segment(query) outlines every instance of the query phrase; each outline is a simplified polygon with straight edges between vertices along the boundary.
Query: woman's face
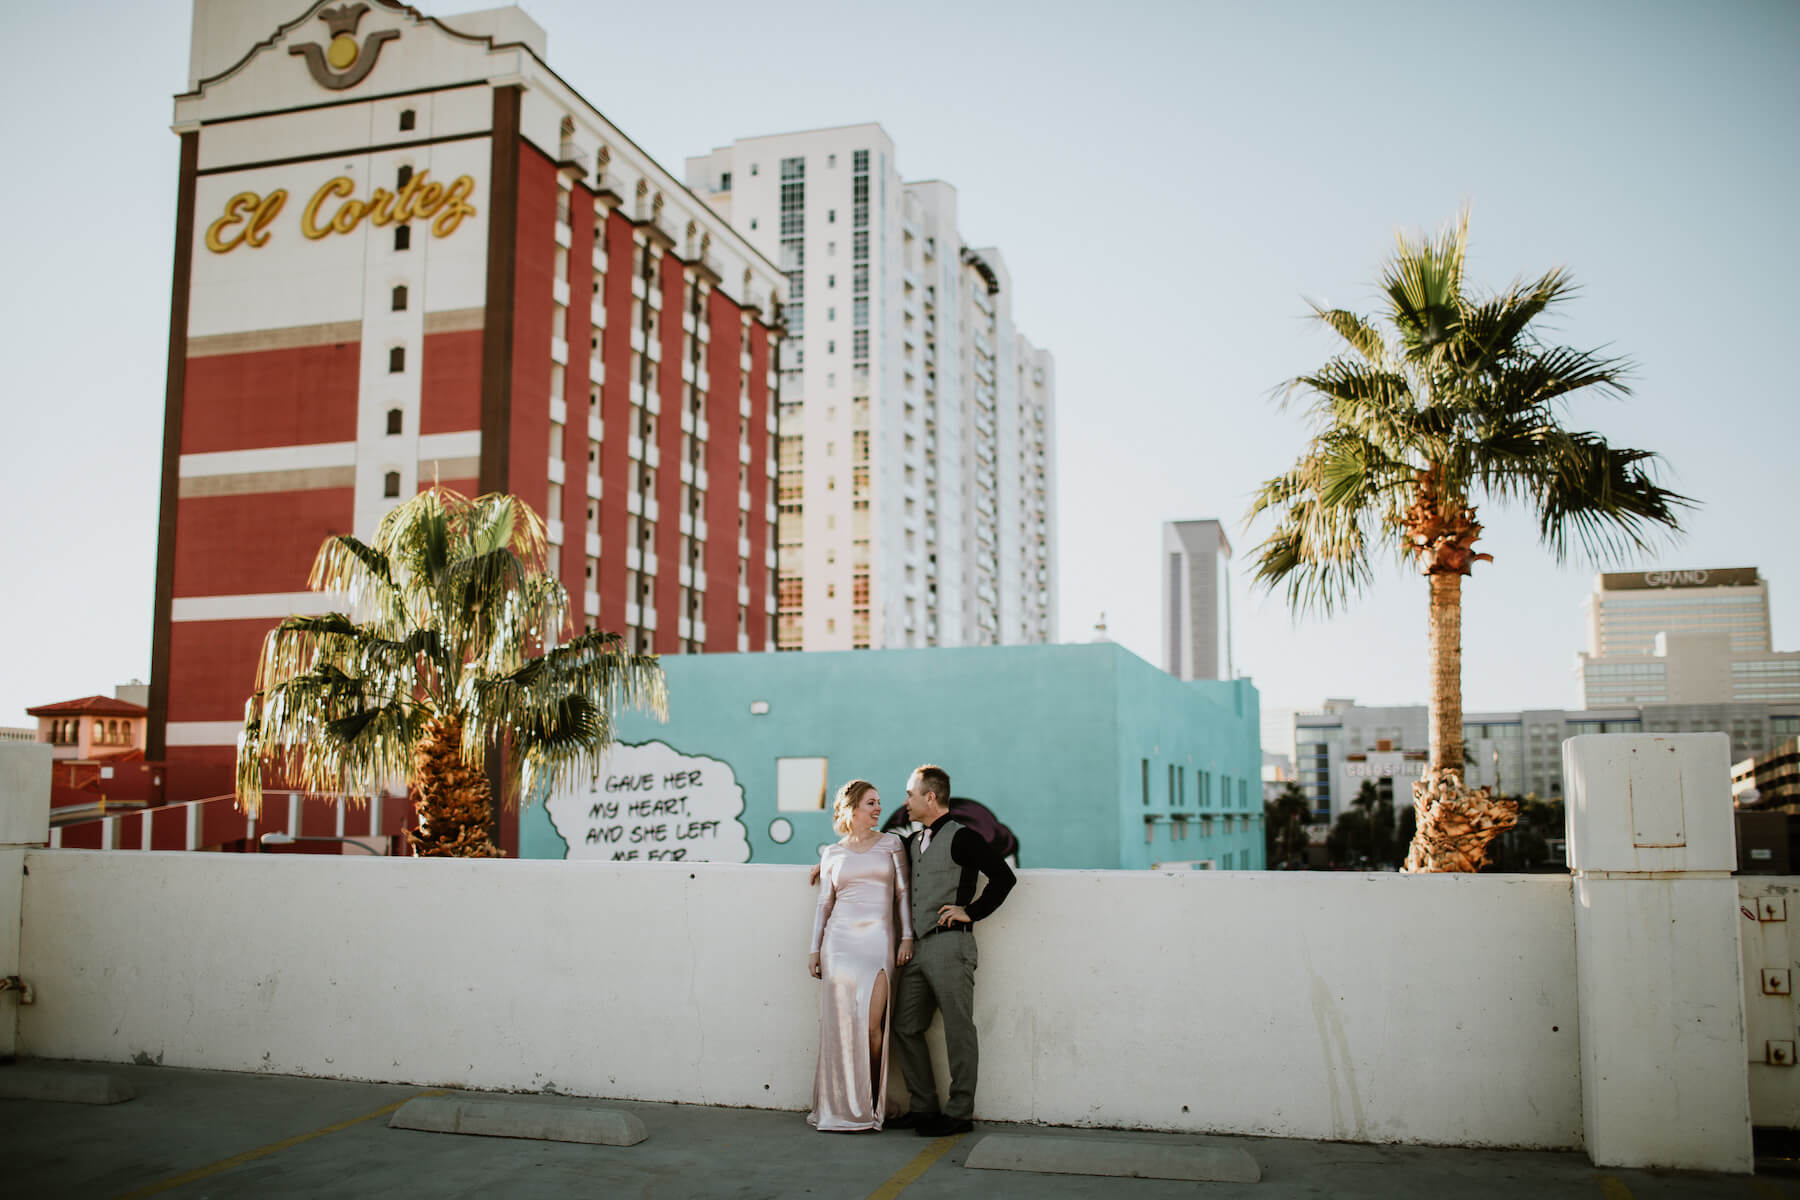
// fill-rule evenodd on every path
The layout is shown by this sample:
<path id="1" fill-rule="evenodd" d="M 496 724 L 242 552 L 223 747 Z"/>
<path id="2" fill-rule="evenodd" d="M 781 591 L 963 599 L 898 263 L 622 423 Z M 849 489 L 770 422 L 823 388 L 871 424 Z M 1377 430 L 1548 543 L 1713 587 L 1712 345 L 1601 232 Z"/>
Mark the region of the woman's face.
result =
<path id="1" fill-rule="evenodd" d="M 859 799 L 852 812 L 852 831 L 858 834 L 866 834 L 879 828 L 881 805 L 878 789 L 871 788 Z"/>

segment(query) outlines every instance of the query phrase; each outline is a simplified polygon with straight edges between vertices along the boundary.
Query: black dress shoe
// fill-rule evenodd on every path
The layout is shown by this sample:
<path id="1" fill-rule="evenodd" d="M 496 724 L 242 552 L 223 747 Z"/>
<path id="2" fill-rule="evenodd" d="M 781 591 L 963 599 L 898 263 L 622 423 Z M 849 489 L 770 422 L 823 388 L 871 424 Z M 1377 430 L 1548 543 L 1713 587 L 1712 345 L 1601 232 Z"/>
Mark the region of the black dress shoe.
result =
<path id="1" fill-rule="evenodd" d="M 914 1112 L 908 1112 L 902 1114 L 886 1118 L 883 1125 L 883 1129 L 894 1129 L 903 1130 L 916 1128 L 937 1115 Z"/>
<path id="2" fill-rule="evenodd" d="M 953 1118 L 941 1115 L 936 1115 L 920 1122 L 917 1127 L 918 1136 L 935 1138 L 971 1132 L 974 1126 L 970 1120 Z"/>

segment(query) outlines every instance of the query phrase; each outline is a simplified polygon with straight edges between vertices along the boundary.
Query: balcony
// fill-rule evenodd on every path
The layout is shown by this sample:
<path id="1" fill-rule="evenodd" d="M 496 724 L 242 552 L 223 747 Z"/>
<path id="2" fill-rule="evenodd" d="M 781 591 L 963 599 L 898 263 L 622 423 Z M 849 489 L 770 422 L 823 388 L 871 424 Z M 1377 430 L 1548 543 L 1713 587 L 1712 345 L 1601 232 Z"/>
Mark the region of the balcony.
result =
<path id="1" fill-rule="evenodd" d="M 628 458 L 634 461 L 643 461 L 644 453 L 644 443 L 641 437 L 634 435 L 628 439 Z"/>
<path id="2" fill-rule="evenodd" d="M 696 567 L 694 571 L 694 581 L 692 585 L 695 589 L 704 592 L 708 585 L 708 580 L 704 568 Z"/>
<path id="3" fill-rule="evenodd" d="M 595 329 L 605 329 L 607 322 L 607 310 L 604 304 L 602 296 L 596 294 L 590 308 L 590 321 Z"/>
<path id="4" fill-rule="evenodd" d="M 549 482 L 559 485 L 565 483 L 566 466 L 564 461 L 559 458 L 550 458 L 547 464 Z"/>
<path id="5" fill-rule="evenodd" d="M 748 606 L 750 602 L 750 590 L 747 584 L 739 584 L 736 590 L 737 600 L 738 606 Z"/>
<path id="6" fill-rule="evenodd" d="M 743 349 L 740 354 L 740 369 L 746 372 L 751 371 L 753 367 L 752 353 L 747 349 Z"/>
<path id="7" fill-rule="evenodd" d="M 640 300 L 646 300 L 648 295 L 648 288 L 643 275 L 634 274 L 632 278 L 631 290 L 633 296 Z"/>
<path id="8" fill-rule="evenodd" d="M 596 244 L 593 250 L 592 257 L 593 268 L 597 272 L 605 273 L 609 265 L 607 252 L 604 244 Z"/>
<path id="9" fill-rule="evenodd" d="M 686 616 L 682 616 L 678 618 L 677 634 L 680 639 L 687 640 L 693 637 L 693 629 L 691 620 Z"/>
<path id="10" fill-rule="evenodd" d="M 660 464 L 660 449 L 654 442 L 645 446 L 643 461 L 652 468 L 658 468 Z"/>
<path id="11" fill-rule="evenodd" d="M 586 474 L 586 495 L 591 499 L 599 500 L 602 496 L 603 485 L 601 476 L 592 470 Z"/>
<path id="12" fill-rule="evenodd" d="M 630 329 L 630 346 L 633 351 L 639 353 L 646 353 L 647 339 L 645 330 L 641 325 Z"/>
<path id="13" fill-rule="evenodd" d="M 693 570 L 687 563 L 681 563 L 678 572 L 678 582 L 680 587 L 689 588 L 693 586 Z M 684 513 L 682 520 L 686 522 L 689 518 Z"/>
<path id="14" fill-rule="evenodd" d="M 694 481 L 694 469 L 690 460 L 683 459 L 680 464 L 679 474 L 682 483 L 691 486 Z"/>
<path id="15" fill-rule="evenodd" d="M 643 553 L 643 564 L 641 569 L 644 574 L 653 576 L 657 574 L 658 568 L 658 558 L 654 552 L 646 549 Z"/>
<path id="16" fill-rule="evenodd" d="M 654 631 L 657 626 L 657 611 L 653 608 L 647 607 L 643 610 L 642 617 L 640 624 L 643 628 Z"/>
<path id="17" fill-rule="evenodd" d="M 603 385 L 605 380 L 605 365 L 599 353 L 596 352 L 590 356 L 588 363 L 588 378 L 591 383 L 598 385 Z"/>
<path id="18" fill-rule="evenodd" d="M 707 627 L 703 619 L 695 619 L 693 629 L 693 639 L 700 642 L 704 643 L 707 637 Z"/>
<path id="19" fill-rule="evenodd" d="M 708 526 L 704 516 L 696 517 L 695 526 L 695 530 L 693 536 L 696 540 L 703 542 L 707 540 L 708 534 Z"/>
<path id="20" fill-rule="evenodd" d="M 740 488 L 738 492 L 738 508 L 742 511 L 748 512 L 751 507 L 751 500 L 749 490 Z"/>
<path id="21" fill-rule="evenodd" d="M 737 540 L 737 556 L 741 559 L 747 559 L 751 554 L 750 542 L 747 537 L 740 536 Z"/>
<path id="22" fill-rule="evenodd" d="M 742 419 L 748 420 L 751 415 L 751 401 L 749 393 L 745 392 L 740 395 L 739 413 Z"/>
<path id="23" fill-rule="evenodd" d="M 584 612 L 587 617 L 595 617 L 599 616 L 600 606 L 599 596 L 596 591 L 589 590 L 584 592 Z"/>
<path id="24" fill-rule="evenodd" d="M 738 448 L 738 457 L 740 463 L 746 465 L 750 463 L 751 459 L 751 450 L 748 443 L 740 442 Z"/>
<path id="25" fill-rule="evenodd" d="M 659 519 L 659 503 L 656 498 L 650 497 L 645 502 L 644 518 L 649 521 L 654 522 Z M 650 562 L 654 562 L 653 556 Z"/>
<path id="26" fill-rule="evenodd" d="M 660 363 L 662 356 L 662 346 L 660 338 L 650 338 L 644 351 L 645 356 L 653 362 Z"/>
<path id="27" fill-rule="evenodd" d="M 555 222 L 554 229 L 554 235 L 555 244 L 564 249 L 570 248 L 572 244 L 572 229 L 566 219 L 560 219 Z"/>
<path id="28" fill-rule="evenodd" d="M 702 441 L 706 441 L 710 439 L 710 425 L 703 413 L 697 418 L 695 430 L 695 436 Z"/>
<path id="29" fill-rule="evenodd" d="M 566 308 L 570 305 L 570 285 L 566 279 L 554 279 L 552 284 L 553 298 L 556 304 Z"/>
<path id="30" fill-rule="evenodd" d="M 684 383 L 694 384 L 696 376 L 696 368 L 694 362 L 690 359 L 683 359 L 681 362 L 681 377 Z"/>
<path id="31" fill-rule="evenodd" d="M 680 425 L 682 432 L 690 435 L 695 432 L 695 418 L 691 409 L 684 406 L 680 418 Z"/>
<path id="32" fill-rule="evenodd" d="M 560 365 L 567 365 L 569 348 L 567 341 L 560 337 L 552 336 L 550 346 L 550 356 L 552 361 Z"/>
<path id="33" fill-rule="evenodd" d="M 641 491 L 632 490 L 627 493 L 626 502 L 628 512 L 632 515 L 642 516 L 643 512 L 643 499 Z"/>
<path id="34" fill-rule="evenodd" d="M 588 433 L 591 440 L 604 442 L 604 422 L 597 405 L 590 407 L 588 421 Z"/>
<path id="35" fill-rule="evenodd" d="M 562 399 L 557 397 L 552 397 L 549 403 L 550 420 L 554 424 L 566 424 L 567 420 L 566 402 Z"/>
<path id="36" fill-rule="evenodd" d="M 709 371 L 702 365 L 697 368 L 696 376 L 693 382 L 700 392 L 707 393 L 711 390 Z"/>
<path id="37" fill-rule="evenodd" d="M 584 542 L 584 549 L 586 557 L 598 559 L 601 555 L 601 543 L 600 534 L 593 532 L 585 533 Z"/>
<path id="38" fill-rule="evenodd" d="M 549 543 L 555 545 L 563 545 L 564 531 L 563 522 L 556 518 L 551 518 L 546 521 L 546 538 Z"/>
<path id="39" fill-rule="evenodd" d="M 691 514 L 685 511 L 680 514 L 678 522 L 679 532 L 684 536 L 691 536 L 693 532 L 693 518 Z M 684 585 L 686 581 L 684 578 Z"/>
<path id="40" fill-rule="evenodd" d="M 747 633 L 739 633 L 737 636 L 737 651 L 741 653 L 747 653 L 750 649 L 750 641 Z"/>
<path id="41" fill-rule="evenodd" d="M 625 609 L 625 621 L 628 626 L 643 626 L 642 613 L 639 605 L 634 602 L 627 602 Z"/>
<path id="42" fill-rule="evenodd" d="M 704 491 L 709 490 L 709 476 L 704 466 L 696 468 L 693 485 L 697 490 Z"/>

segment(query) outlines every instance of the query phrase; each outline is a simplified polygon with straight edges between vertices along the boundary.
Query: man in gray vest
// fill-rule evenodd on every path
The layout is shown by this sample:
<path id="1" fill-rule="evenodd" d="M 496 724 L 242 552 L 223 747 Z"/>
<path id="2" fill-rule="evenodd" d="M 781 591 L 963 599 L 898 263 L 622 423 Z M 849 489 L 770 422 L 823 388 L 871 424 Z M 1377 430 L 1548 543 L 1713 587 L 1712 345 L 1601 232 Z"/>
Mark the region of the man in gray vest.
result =
<path id="1" fill-rule="evenodd" d="M 906 803 L 909 815 L 926 827 L 907 841 L 911 876 L 912 921 L 916 937 L 913 961 L 899 971 L 893 1035 L 910 1092 L 911 1112 L 887 1121 L 886 1128 L 914 1128 L 920 1136 L 935 1137 L 970 1131 L 978 1063 L 978 1043 L 973 1017 L 974 975 L 978 962 L 972 925 L 997 909 L 1015 883 L 1014 873 L 983 837 L 948 817 L 949 779 L 944 769 L 930 764 L 919 767 L 909 779 Z M 948 1104 L 939 1112 L 936 1083 L 925 1035 L 934 1011 L 942 1011 L 950 1079 Z M 979 896 L 974 895 L 978 873 L 989 881 Z"/>

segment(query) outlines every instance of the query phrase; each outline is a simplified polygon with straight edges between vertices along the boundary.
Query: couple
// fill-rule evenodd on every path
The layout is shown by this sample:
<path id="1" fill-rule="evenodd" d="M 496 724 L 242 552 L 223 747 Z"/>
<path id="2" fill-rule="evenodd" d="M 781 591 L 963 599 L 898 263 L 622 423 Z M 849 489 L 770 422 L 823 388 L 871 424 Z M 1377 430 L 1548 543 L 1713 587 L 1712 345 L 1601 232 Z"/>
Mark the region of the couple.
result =
<path id="1" fill-rule="evenodd" d="M 984 838 L 949 818 L 950 778 L 941 767 L 924 765 L 908 781 L 906 807 L 909 818 L 925 827 L 904 839 L 880 830 L 881 798 L 873 783 L 856 779 L 839 791 L 834 808 L 834 825 L 843 840 L 824 849 L 816 872 L 819 891 L 809 962 L 810 974 L 822 982 L 819 1054 L 810 1124 L 823 1131 L 874 1131 L 886 1128 L 913 1128 L 922 1136 L 934 1137 L 970 1131 L 978 1058 L 973 1002 L 976 949 L 972 925 L 997 909 L 1016 881 L 1012 871 Z M 941 1112 L 925 1033 L 935 1009 L 942 1012 L 951 1080 L 948 1103 Z M 890 1028 L 911 1097 L 910 1112 L 887 1117 L 888 1044 Z M 975 892 L 977 874 L 989 880 L 978 898 Z"/>

